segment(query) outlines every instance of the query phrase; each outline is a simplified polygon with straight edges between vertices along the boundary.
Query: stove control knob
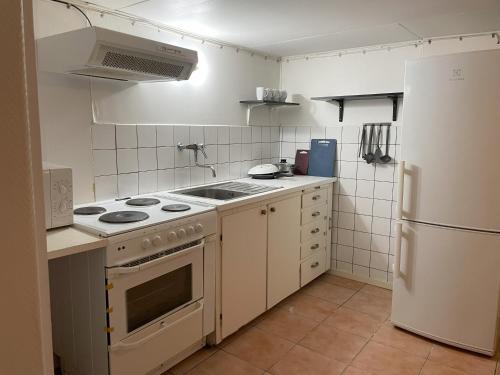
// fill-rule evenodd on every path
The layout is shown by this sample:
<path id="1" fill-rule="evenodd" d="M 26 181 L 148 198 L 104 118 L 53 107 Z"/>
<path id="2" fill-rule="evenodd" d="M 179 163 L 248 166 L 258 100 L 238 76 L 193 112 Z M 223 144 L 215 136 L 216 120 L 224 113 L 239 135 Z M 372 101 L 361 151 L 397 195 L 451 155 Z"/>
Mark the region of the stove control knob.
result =
<path id="1" fill-rule="evenodd" d="M 143 249 L 147 249 L 151 246 L 151 242 L 149 238 L 146 238 L 142 240 L 142 247 Z"/>
<path id="2" fill-rule="evenodd" d="M 189 235 L 193 235 L 195 232 L 195 228 L 193 226 L 189 226 L 187 229 L 187 234 Z"/>
<path id="3" fill-rule="evenodd" d="M 198 234 L 199 233 L 203 231 L 203 229 L 204 229 L 202 224 L 200 223 L 198 223 L 197 225 L 196 223 L 195 230 Z"/>
<path id="4" fill-rule="evenodd" d="M 175 241 L 177 238 L 177 234 L 173 231 L 172 231 L 168 233 L 168 240 L 171 241 Z"/>
<path id="5" fill-rule="evenodd" d="M 157 236 L 154 236 L 152 242 L 154 246 L 158 246 L 161 245 L 162 241 L 162 239 L 159 235 L 155 235 Z"/>
<path id="6" fill-rule="evenodd" d="M 186 235 L 186 230 L 181 228 L 182 229 L 177 230 L 177 234 L 178 238 L 182 238 L 181 239 L 185 237 Z"/>

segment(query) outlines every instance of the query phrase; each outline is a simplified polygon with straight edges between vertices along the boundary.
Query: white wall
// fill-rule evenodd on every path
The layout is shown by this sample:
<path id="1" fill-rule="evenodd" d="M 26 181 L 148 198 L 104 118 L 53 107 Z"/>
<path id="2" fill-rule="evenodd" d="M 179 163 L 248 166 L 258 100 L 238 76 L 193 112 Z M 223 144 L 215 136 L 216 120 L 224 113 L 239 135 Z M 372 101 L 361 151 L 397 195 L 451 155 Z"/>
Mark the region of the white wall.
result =
<path id="1" fill-rule="evenodd" d="M 127 83 L 86 79 L 41 72 L 39 80 L 40 110 L 44 160 L 74 167 L 75 203 L 93 201 L 93 176 L 90 126 L 92 122 L 91 97 L 95 108 L 96 123 L 145 124 L 163 124 L 244 125 L 246 121 L 246 108 L 238 101 L 255 98 L 255 86 L 275 87 L 279 85 L 279 65 L 276 61 L 268 60 L 229 48 L 222 48 L 190 40 L 140 24 L 133 25 L 129 22 L 109 15 L 103 16 L 90 12 L 89 16 L 95 25 L 133 34 L 198 50 L 199 56 L 199 68 L 189 81 L 132 85 Z M 86 26 L 85 19 L 73 9 L 68 10 L 65 6 L 44 0 L 38 0 L 35 4 L 35 24 L 37 38 Z M 259 108 L 252 117 L 251 124 L 270 125 L 274 122 L 270 111 Z"/>
<path id="2" fill-rule="evenodd" d="M 337 273 L 381 285 L 391 285 L 392 274 L 394 230 L 395 186 L 397 182 L 396 167 L 400 153 L 400 135 L 404 127 L 404 121 L 401 117 L 402 109 L 400 105 L 398 119 L 392 126 L 390 148 L 391 163 L 382 165 L 369 165 L 357 156 L 360 129 L 363 123 L 378 122 L 390 122 L 392 118 L 392 103 L 388 100 L 346 102 L 344 113 L 344 122 L 338 123 L 338 105 L 308 100 L 313 96 L 326 96 L 403 91 L 404 71 L 404 61 L 413 58 L 466 51 L 497 48 L 496 39 L 486 37 L 447 41 L 435 41 L 421 46 L 379 51 L 371 53 L 330 57 L 283 62 L 281 84 L 295 100 L 301 102 L 301 110 L 296 113 L 280 112 L 280 121 L 282 126 L 281 156 L 293 161 L 296 148 L 307 148 L 310 138 L 334 138 L 338 140 L 336 172 L 339 178 L 334 191 L 332 243 L 332 269 Z"/>

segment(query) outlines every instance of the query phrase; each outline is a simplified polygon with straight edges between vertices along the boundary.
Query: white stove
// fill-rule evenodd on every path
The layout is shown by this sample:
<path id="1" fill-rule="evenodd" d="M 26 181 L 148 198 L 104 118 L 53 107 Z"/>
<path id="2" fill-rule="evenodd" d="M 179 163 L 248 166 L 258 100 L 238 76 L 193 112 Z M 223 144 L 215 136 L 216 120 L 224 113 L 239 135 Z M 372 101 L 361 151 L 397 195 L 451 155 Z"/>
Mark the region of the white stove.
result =
<path id="1" fill-rule="evenodd" d="M 135 197 L 119 200 L 112 200 L 96 202 L 89 204 L 78 205 L 74 208 L 77 213 L 79 209 L 89 207 L 99 207 L 106 210 L 95 214 L 90 214 L 80 215 L 75 213 L 74 218 L 74 225 L 84 230 L 98 235 L 102 237 L 108 237 L 133 231 L 159 224 L 165 223 L 214 210 L 214 206 L 205 205 L 198 203 L 194 204 L 190 202 L 186 203 L 179 200 L 175 200 L 155 195 L 143 195 Z M 121 223 L 111 223 L 100 220 L 102 216 L 115 212 L 121 211 L 144 213 L 147 215 L 146 219 L 134 222 Z M 156 199 L 159 203 L 148 206 L 134 206 L 126 203 L 133 199 L 145 199 Z M 178 205 L 181 204 L 189 206 L 189 210 L 175 212 L 162 210 L 162 207 L 170 205 Z"/>
<path id="2" fill-rule="evenodd" d="M 208 334 L 215 330 L 215 255 L 217 218 L 214 207 L 200 203 L 185 202 L 169 197 L 150 195 L 141 195 L 129 199 L 104 201 L 75 207 L 74 225 L 84 230 L 107 238 L 105 269 L 106 275 L 106 295 L 108 331 L 108 354 L 110 375 L 125 375 L 160 374 L 204 345 Z"/>

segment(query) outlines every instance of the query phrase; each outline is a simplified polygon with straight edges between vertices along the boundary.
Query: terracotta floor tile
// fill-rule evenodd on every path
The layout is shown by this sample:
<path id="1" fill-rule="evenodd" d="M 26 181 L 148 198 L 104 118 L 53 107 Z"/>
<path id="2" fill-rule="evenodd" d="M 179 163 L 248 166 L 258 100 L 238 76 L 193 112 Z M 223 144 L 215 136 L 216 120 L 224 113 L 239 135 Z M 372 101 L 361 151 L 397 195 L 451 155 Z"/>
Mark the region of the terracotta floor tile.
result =
<path id="1" fill-rule="evenodd" d="M 405 351 L 405 352 L 427 358 L 431 350 L 433 344 L 429 340 L 395 327 L 390 323 L 386 323 L 379 329 L 372 339 L 373 341 Z"/>
<path id="2" fill-rule="evenodd" d="M 256 327 L 266 332 L 277 335 L 285 339 L 295 342 L 295 343 L 299 341 L 319 323 L 312 319 L 296 314 L 289 313 L 286 309 L 280 308 L 274 311 L 259 323 Z"/>
<path id="3" fill-rule="evenodd" d="M 289 341 L 268 333 L 256 328 L 252 328 L 224 347 L 224 351 L 228 352 L 248 362 L 256 367 L 266 370 L 279 361 L 294 345 L 293 343 Z"/>
<path id="4" fill-rule="evenodd" d="M 219 350 L 215 347 L 210 347 L 206 346 L 196 352 L 190 356 L 170 369 L 169 368 L 169 372 L 174 375 L 181 375 L 185 374 L 196 366 L 200 363 L 208 358 L 217 352 Z"/>
<path id="5" fill-rule="evenodd" d="M 442 345 L 437 344 L 433 346 L 429 359 L 433 361 L 444 365 L 470 374 L 479 375 L 494 375 L 496 364 L 495 360 L 490 358 L 462 350 Z"/>
<path id="6" fill-rule="evenodd" d="M 263 371 L 236 357 L 221 350 L 216 353 L 187 373 L 191 375 L 261 375 Z"/>
<path id="7" fill-rule="evenodd" d="M 304 293 L 327 300 L 333 303 L 340 305 L 349 299 L 357 291 L 350 289 L 346 288 L 325 282 L 321 281 L 317 281 L 304 288 Z"/>
<path id="8" fill-rule="evenodd" d="M 320 354 L 299 345 L 296 345 L 289 353 L 269 370 L 270 374 L 279 375 L 322 375 L 329 364 L 330 359 Z"/>
<path id="9" fill-rule="evenodd" d="M 291 313 L 302 315 L 320 322 L 326 319 L 331 313 L 337 309 L 339 305 L 333 303 L 317 297 L 303 293 L 297 293 L 285 300 L 281 306 Z"/>
<path id="10" fill-rule="evenodd" d="M 367 284 L 366 285 L 362 287 L 360 291 L 364 293 L 370 294 L 376 296 L 383 297 L 392 298 L 392 290 L 387 289 Z"/>
<path id="11" fill-rule="evenodd" d="M 368 371 L 363 370 L 350 366 L 349 365 L 342 375 L 372 375 L 372 373 Z"/>
<path id="12" fill-rule="evenodd" d="M 474 375 L 472 374 L 468 374 L 462 371 L 451 368 L 432 361 L 427 361 L 424 366 L 421 372 L 421 375 Z"/>
<path id="13" fill-rule="evenodd" d="M 342 362 L 349 363 L 363 347 L 367 341 L 367 339 L 350 333 L 338 330 L 331 326 L 325 324 L 321 324 L 308 334 L 304 339 L 300 341 L 300 345 L 304 346 L 328 357 Z"/>
<path id="14" fill-rule="evenodd" d="M 426 360 L 424 358 L 409 354 L 397 349 L 393 348 L 371 341 L 363 348 L 363 349 L 355 359 L 352 364 L 354 367 L 371 372 L 375 375 L 409 375 L 418 374 Z"/>
<path id="15" fill-rule="evenodd" d="M 347 365 L 345 363 L 338 361 L 334 359 L 330 359 L 330 361 L 326 368 L 321 372 L 321 375 L 338 375 L 342 374 Z"/>
<path id="16" fill-rule="evenodd" d="M 225 338 L 216 346 L 220 349 L 221 349 L 228 345 L 232 342 L 239 338 L 241 336 L 251 328 L 254 326 L 250 324 L 247 324 L 239 329 L 239 330 L 235 332 L 229 336 Z"/>
<path id="17" fill-rule="evenodd" d="M 370 338 L 379 329 L 383 322 L 379 319 L 370 315 L 358 311 L 343 307 L 340 307 L 328 318 L 323 323 L 340 330 L 349 332 L 363 337 Z"/>
<path id="18" fill-rule="evenodd" d="M 391 299 L 384 297 L 377 296 L 370 294 L 359 292 L 346 302 L 344 306 L 353 309 L 357 311 L 363 312 L 373 316 L 381 320 L 386 320 L 390 313 L 391 307 Z"/>
<path id="19" fill-rule="evenodd" d="M 358 281 L 341 277 L 334 275 L 326 273 L 319 278 L 318 279 L 325 282 L 347 288 L 352 289 L 357 291 L 361 289 L 362 287 L 366 285 L 365 283 Z"/>

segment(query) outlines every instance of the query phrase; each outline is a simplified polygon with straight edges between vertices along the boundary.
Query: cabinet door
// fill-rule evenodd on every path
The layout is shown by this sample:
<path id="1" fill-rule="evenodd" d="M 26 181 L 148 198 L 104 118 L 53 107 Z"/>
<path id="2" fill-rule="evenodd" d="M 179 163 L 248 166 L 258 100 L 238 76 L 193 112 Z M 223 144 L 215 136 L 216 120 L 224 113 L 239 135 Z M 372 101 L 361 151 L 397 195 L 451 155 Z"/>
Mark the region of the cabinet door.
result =
<path id="1" fill-rule="evenodd" d="M 270 308 L 300 288 L 300 235 L 301 197 L 299 196 L 269 205 L 268 230 L 268 270 L 267 307 Z"/>
<path id="2" fill-rule="evenodd" d="M 267 248 L 267 207 L 255 208 L 222 217 L 222 323 L 221 327 L 222 337 L 226 337 L 262 313 L 266 310 L 266 270 Z"/>

